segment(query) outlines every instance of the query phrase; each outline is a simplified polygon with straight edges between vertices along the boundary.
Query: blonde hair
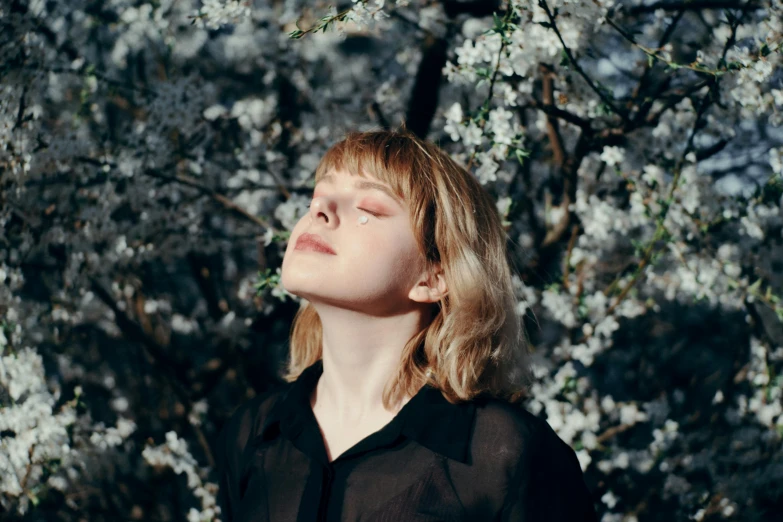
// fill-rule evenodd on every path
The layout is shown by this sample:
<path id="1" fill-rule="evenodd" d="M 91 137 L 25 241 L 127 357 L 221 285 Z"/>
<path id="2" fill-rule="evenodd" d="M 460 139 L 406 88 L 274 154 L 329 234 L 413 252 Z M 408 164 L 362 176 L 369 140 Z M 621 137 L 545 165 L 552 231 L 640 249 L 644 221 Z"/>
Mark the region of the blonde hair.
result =
<path id="1" fill-rule="evenodd" d="M 447 296 L 433 306 L 433 319 L 428 326 L 410 339 L 403 348 L 401 365 L 384 390 L 383 403 L 389 409 L 404 396 L 413 396 L 425 383 L 438 388 L 450 403 L 470 400 L 479 395 L 490 395 L 515 403 L 524 397 L 530 376 L 527 360 L 528 347 L 520 317 L 516 312 L 516 301 L 506 249 L 506 237 L 495 202 L 475 178 L 435 145 L 419 138 L 403 128 L 397 131 L 352 132 L 326 152 L 315 171 L 316 184 L 328 171 L 346 169 L 352 176 L 369 174 L 387 184 L 408 204 L 414 235 L 426 260 L 425 265 L 431 274 L 439 263 L 448 288 Z M 291 328 L 289 361 L 283 379 L 291 383 L 308 367 L 322 358 L 322 330 L 319 316 L 311 304 L 304 299 Z"/>

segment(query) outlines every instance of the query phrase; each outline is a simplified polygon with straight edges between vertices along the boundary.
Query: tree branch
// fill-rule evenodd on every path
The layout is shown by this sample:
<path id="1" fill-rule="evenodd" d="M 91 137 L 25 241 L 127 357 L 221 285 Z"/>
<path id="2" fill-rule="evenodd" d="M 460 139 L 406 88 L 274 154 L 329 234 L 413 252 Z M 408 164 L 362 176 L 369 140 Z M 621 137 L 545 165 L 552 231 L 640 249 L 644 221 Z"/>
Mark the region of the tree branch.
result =
<path id="1" fill-rule="evenodd" d="M 652 12 L 661 9 L 667 11 L 682 10 L 727 9 L 739 9 L 744 7 L 761 8 L 761 4 L 754 2 L 747 2 L 743 3 L 738 0 L 694 0 L 690 1 L 682 2 L 661 1 L 650 4 L 627 7 L 623 6 L 618 6 L 617 10 L 621 8 L 629 15 L 635 15 Z"/>
<path id="2" fill-rule="evenodd" d="M 557 35 L 570 62 L 582 78 L 587 82 L 590 87 L 609 108 L 616 114 L 625 121 L 627 116 L 620 111 L 608 97 L 597 86 L 579 65 L 571 51 L 565 43 L 559 30 L 556 24 L 555 17 L 550 10 L 546 0 L 539 0 L 539 6 L 545 10 L 550 21 L 552 28 Z"/>
<path id="3" fill-rule="evenodd" d="M 651 99 L 644 101 L 640 104 L 638 102 L 640 94 L 647 85 L 647 79 L 652 70 L 652 65 L 648 59 L 645 63 L 644 69 L 634 89 L 632 97 L 628 104 L 635 106 L 639 109 L 634 120 L 636 122 L 642 121 L 652 107 L 654 102 L 658 97 L 663 89 L 667 88 L 671 80 L 671 76 L 667 76 L 657 87 L 655 95 L 650 97 Z M 677 14 L 671 24 L 667 27 L 658 43 L 658 48 L 662 48 L 668 41 L 673 33 L 676 26 L 683 16 L 685 11 L 681 9 Z M 607 22 L 619 31 L 618 26 L 613 23 L 611 19 L 607 16 Z M 622 32 L 620 33 L 627 38 L 627 36 Z M 632 106 L 626 106 L 630 110 Z"/>
<path id="4" fill-rule="evenodd" d="M 270 225 L 263 219 L 248 212 L 225 196 L 210 188 L 205 186 L 189 176 L 182 174 L 177 174 L 174 176 L 166 176 L 156 169 L 145 169 L 144 174 L 154 178 L 175 182 L 188 186 L 197 190 L 203 194 L 208 195 L 234 214 L 247 220 L 265 229 L 270 228 Z"/>
<path id="5" fill-rule="evenodd" d="M 90 278 L 91 290 L 102 302 L 112 310 L 117 325 L 128 340 L 142 344 L 150 355 L 158 364 L 163 373 L 170 377 L 175 388 L 181 398 L 188 400 L 189 394 L 184 385 L 188 384 L 187 369 L 168 355 L 163 347 L 158 344 L 154 339 L 146 334 L 141 326 L 132 320 L 124 311 L 120 310 L 111 294 L 96 279 Z"/>
<path id="6" fill-rule="evenodd" d="M 586 132 L 593 133 L 590 122 L 577 115 L 564 110 L 552 105 L 548 105 L 534 98 L 531 98 L 529 105 L 532 108 L 540 110 L 549 116 L 555 117 L 579 127 Z"/>
<path id="7" fill-rule="evenodd" d="M 413 87 L 411 91 L 408 110 L 406 116 L 406 128 L 421 138 L 426 138 L 438 104 L 439 93 L 442 76 L 442 71 L 447 59 L 447 41 L 443 38 L 426 37 L 423 45 L 422 58 L 420 62 Z"/>

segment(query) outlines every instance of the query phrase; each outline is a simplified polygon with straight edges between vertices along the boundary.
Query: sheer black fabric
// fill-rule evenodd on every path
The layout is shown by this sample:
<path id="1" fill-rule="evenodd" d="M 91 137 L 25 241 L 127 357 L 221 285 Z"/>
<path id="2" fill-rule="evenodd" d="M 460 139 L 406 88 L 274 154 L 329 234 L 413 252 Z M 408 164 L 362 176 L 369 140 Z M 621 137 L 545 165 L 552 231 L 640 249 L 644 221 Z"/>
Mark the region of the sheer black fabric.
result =
<path id="1" fill-rule="evenodd" d="M 598 522 L 575 452 L 557 436 L 547 423 L 521 408 L 491 397 L 453 405 L 436 389 L 425 385 L 385 427 L 361 440 L 330 463 L 308 398 L 322 372 L 321 360 L 304 371 L 296 381 L 248 401 L 235 410 L 220 433 L 218 451 L 220 479 L 219 502 L 222 522 L 411 521 Z"/>

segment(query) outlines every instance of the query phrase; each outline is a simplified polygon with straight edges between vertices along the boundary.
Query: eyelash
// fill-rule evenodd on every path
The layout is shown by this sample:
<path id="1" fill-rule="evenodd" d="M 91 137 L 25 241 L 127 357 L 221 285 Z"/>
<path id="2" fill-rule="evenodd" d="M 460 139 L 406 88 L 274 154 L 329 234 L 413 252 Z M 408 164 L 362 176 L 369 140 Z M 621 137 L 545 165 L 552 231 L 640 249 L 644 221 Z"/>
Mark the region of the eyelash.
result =
<path id="1" fill-rule="evenodd" d="M 380 215 L 379 213 L 373 212 L 365 209 L 359 208 L 359 210 L 366 212 L 370 214 L 375 217 L 379 217 Z M 308 210 L 310 208 L 311 204 L 312 203 L 308 203 L 307 206 Z"/>

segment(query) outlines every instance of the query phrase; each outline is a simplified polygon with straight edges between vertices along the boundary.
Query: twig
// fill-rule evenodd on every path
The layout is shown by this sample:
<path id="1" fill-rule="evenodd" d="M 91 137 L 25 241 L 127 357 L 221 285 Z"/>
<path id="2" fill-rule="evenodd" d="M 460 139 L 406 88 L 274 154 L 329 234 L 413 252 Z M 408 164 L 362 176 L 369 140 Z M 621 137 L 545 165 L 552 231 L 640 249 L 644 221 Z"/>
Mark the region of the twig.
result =
<path id="1" fill-rule="evenodd" d="M 635 425 L 633 424 L 621 424 L 607 429 L 601 434 L 597 436 L 596 440 L 598 443 L 602 443 L 618 434 L 628 430 Z"/>
<path id="2" fill-rule="evenodd" d="M 494 87 L 499 70 L 503 52 L 506 46 L 506 38 L 501 36 L 501 45 L 498 51 L 497 60 L 490 82 L 488 94 L 486 99 L 482 107 L 483 109 L 488 111 L 492 99 Z M 466 170 L 470 171 L 477 152 L 477 147 L 475 147 L 471 154 L 467 165 Z M 510 9 L 506 14 L 503 22 L 507 22 L 514 10 Z M 483 119 L 479 122 L 479 126 L 483 131 L 486 121 Z"/>
<path id="3" fill-rule="evenodd" d="M 562 137 L 559 131 L 558 120 L 547 113 L 547 133 L 552 149 L 555 164 L 561 169 L 567 157 Z M 542 89 L 543 105 L 547 107 L 554 107 L 554 83 L 553 79 L 554 73 L 551 68 L 543 64 L 539 67 L 542 74 Z"/>
<path id="4" fill-rule="evenodd" d="M 14 129 L 19 129 L 24 122 L 24 113 L 26 106 L 26 102 L 25 98 L 27 93 L 27 85 L 24 85 L 22 91 L 17 117 Z"/>
<path id="5" fill-rule="evenodd" d="M 637 102 L 642 89 L 647 83 L 647 78 L 652 69 L 652 62 L 647 59 L 642 73 L 638 80 L 629 104 L 633 102 Z M 674 29 L 682 18 L 685 11 L 681 10 L 677 14 L 671 24 L 669 24 L 658 42 L 658 48 L 662 48 L 667 42 L 673 33 Z M 655 97 L 647 102 L 640 105 L 640 111 L 637 118 L 641 118 L 643 114 L 648 113 L 653 104 L 654 99 L 659 96 L 665 84 L 667 87 L 671 77 L 667 77 L 659 86 Z M 610 19 L 608 22 L 614 26 Z M 646 107 L 642 112 L 641 107 Z"/>
<path id="6" fill-rule="evenodd" d="M 566 290 L 569 289 L 570 285 L 568 278 L 570 271 L 570 263 L 571 255 L 577 239 L 578 235 L 579 227 L 573 224 L 571 237 L 569 241 L 565 258 L 564 262 L 563 273 L 563 278 L 562 280 L 563 286 Z"/>
<path id="7" fill-rule="evenodd" d="M 545 0 L 539 0 L 539 6 L 545 10 L 549 18 L 553 29 L 557 35 L 569 60 L 576 70 L 588 84 L 591 88 L 612 111 L 626 121 L 626 115 L 620 111 L 608 97 L 596 86 L 592 80 L 579 65 L 568 47 L 565 43 L 559 30 L 556 25 L 555 18 Z"/>
<path id="8" fill-rule="evenodd" d="M 188 383 L 187 369 L 183 369 L 179 363 L 170 357 L 158 343 L 144 332 L 143 328 L 126 315 L 124 311 L 120 310 L 110 292 L 96 279 L 90 278 L 91 290 L 103 303 L 111 309 L 115 317 L 115 322 L 128 340 L 134 342 L 139 342 L 145 347 L 147 352 L 158 364 L 163 373 L 169 376 L 179 396 L 185 400 L 188 400 L 189 393 L 183 385 Z"/>
<path id="9" fill-rule="evenodd" d="M 629 15 L 634 15 L 651 12 L 661 9 L 666 11 L 683 10 L 681 11 L 692 10 L 715 9 L 737 9 L 745 7 L 761 8 L 760 4 L 752 2 L 748 2 L 742 5 L 739 1 L 703 0 L 694 0 L 682 2 L 661 1 L 649 4 L 639 5 L 629 7 L 621 6 Z"/>
<path id="10" fill-rule="evenodd" d="M 657 50 L 649 48 L 640 44 L 629 34 L 615 23 L 611 18 L 607 17 L 606 22 L 619 32 L 623 37 L 650 57 L 663 61 L 673 67 L 690 69 L 696 72 L 718 76 L 726 73 L 728 69 L 719 69 L 713 70 L 703 66 L 688 64 L 681 64 L 673 62 L 658 54 Z"/>
<path id="11" fill-rule="evenodd" d="M 191 177 L 183 174 L 177 174 L 174 176 L 168 176 L 163 174 L 155 169 L 148 169 L 143 172 L 148 176 L 169 181 L 174 181 L 198 190 L 198 191 L 211 197 L 222 205 L 227 209 L 265 229 L 270 226 L 265 220 L 248 212 L 243 208 L 232 201 L 222 194 L 200 183 Z"/>
<path id="12" fill-rule="evenodd" d="M 531 97 L 529 105 L 532 108 L 540 110 L 549 116 L 552 116 L 572 124 L 579 127 L 585 131 L 593 132 L 590 122 L 581 117 L 553 105 L 547 105 Z"/>

